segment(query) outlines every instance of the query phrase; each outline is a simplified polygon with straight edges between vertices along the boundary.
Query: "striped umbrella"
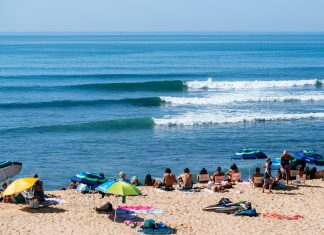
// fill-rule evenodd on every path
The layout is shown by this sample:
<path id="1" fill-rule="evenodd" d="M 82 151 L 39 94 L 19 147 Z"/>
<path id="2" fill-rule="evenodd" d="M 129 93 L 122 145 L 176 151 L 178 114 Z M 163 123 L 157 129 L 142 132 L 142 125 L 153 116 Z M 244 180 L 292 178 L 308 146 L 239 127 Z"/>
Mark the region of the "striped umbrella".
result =
<path id="1" fill-rule="evenodd" d="M 106 182 L 107 181 L 102 174 L 87 172 L 81 172 L 83 173 L 78 173 L 78 174 L 72 177 L 71 176 L 71 181 L 73 181 L 81 183 L 94 187 L 101 184 Z"/>
<path id="2" fill-rule="evenodd" d="M 232 157 L 232 159 L 241 160 L 247 160 L 260 159 L 264 159 L 268 157 L 261 151 L 257 149 L 253 148 L 246 148 L 239 152 L 235 153 L 235 156 Z M 251 175 L 250 172 L 250 161 L 249 164 L 249 176 Z"/>
<path id="3" fill-rule="evenodd" d="M 324 160 L 323 156 L 311 150 L 303 150 L 296 153 L 295 153 L 294 157 L 300 160 L 302 160 L 310 164 L 314 164 L 316 165 L 323 166 L 324 164 Z"/>
<path id="4" fill-rule="evenodd" d="M 13 177 L 19 173 L 21 171 L 22 167 L 22 163 L 16 162 L 7 161 L 3 161 L 1 162 L 0 163 L 0 182 L 2 182 L 8 179 L 9 178 Z"/>

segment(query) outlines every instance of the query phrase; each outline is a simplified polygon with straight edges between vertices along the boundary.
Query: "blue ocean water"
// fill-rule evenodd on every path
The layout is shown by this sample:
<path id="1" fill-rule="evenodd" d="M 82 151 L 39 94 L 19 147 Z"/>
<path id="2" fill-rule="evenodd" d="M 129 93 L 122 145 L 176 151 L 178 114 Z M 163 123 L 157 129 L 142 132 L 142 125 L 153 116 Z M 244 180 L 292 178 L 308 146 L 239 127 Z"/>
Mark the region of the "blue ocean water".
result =
<path id="1" fill-rule="evenodd" d="M 311 149 L 324 154 L 324 140 L 324 34 L 27 34 L 0 34 L 0 160 L 23 161 L 23 169 L 20 176 L 30 176 L 37 172 L 45 183 L 46 189 L 55 189 L 68 184 L 71 176 L 81 171 L 104 172 L 109 178 L 115 178 L 122 169 L 130 176 L 136 175 L 143 179 L 148 172 L 157 178 L 162 176 L 164 168 L 169 167 L 178 175 L 188 166 L 194 174 L 204 167 L 213 172 L 219 164 L 226 170 L 231 163 L 231 155 L 245 147 L 255 147 L 261 149 L 271 158 L 279 157 L 284 148 L 294 152 L 303 149 Z M 237 164 L 247 176 L 248 163 L 240 160 Z M 253 168 L 260 165 L 260 161 L 249 162 Z"/>

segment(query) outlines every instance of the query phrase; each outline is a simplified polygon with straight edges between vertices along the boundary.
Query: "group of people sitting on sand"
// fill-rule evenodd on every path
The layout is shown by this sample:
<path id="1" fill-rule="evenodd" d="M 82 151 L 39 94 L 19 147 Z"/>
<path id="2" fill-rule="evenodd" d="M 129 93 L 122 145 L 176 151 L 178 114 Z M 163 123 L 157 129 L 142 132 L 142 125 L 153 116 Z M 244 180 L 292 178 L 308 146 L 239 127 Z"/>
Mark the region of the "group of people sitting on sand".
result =
<path id="1" fill-rule="evenodd" d="M 3 182 L 1 186 L 2 186 L 2 189 L 0 189 L 0 202 L 11 203 L 24 203 L 26 202 L 26 198 L 31 199 L 36 199 L 40 202 L 44 202 L 45 200 L 45 196 L 44 191 L 43 182 L 40 180 L 38 180 L 31 189 L 27 190 L 26 193 L 27 193 L 25 196 L 21 193 L 19 193 L 15 195 L 8 195 L 4 196 L 3 193 L 10 185 L 13 181 Z M 39 179 L 38 174 L 36 174 L 32 177 L 34 178 L 38 178 Z"/>
<path id="2" fill-rule="evenodd" d="M 206 188 L 216 192 L 226 192 L 228 188 L 231 188 L 233 184 L 242 181 L 242 174 L 234 162 L 226 173 L 223 172 L 221 167 L 219 165 L 213 174 L 209 174 L 207 170 L 203 167 L 197 175 L 196 182 L 194 186 L 194 179 L 189 168 L 185 168 L 182 174 L 177 177 L 173 174 L 170 168 L 166 168 L 163 177 L 159 179 L 153 179 L 150 174 L 146 175 L 144 184 L 141 184 L 137 176 L 134 176 L 130 179 L 128 179 L 125 172 L 120 172 L 118 180 L 124 181 L 135 186 L 151 186 L 162 189 L 166 191 L 173 191 L 176 184 L 180 190 L 186 190 Z M 306 173 L 310 179 L 320 178 L 324 177 L 324 171 L 317 172 L 316 168 L 307 171 L 305 167 L 305 162 L 299 161 L 292 161 L 293 159 L 286 149 L 280 159 L 280 168 L 277 172 L 276 176 L 272 176 L 272 162 L 270 158 L 266 158 L 265 163 L 261 166 L 265 169 L 262 174 L 260 167 L 257 167 L 254 174 L 249 179 L 250 183 L 257 187 L 262 187 L 262 193 L 267 187 L 271 193 L 272 188 L 280 188 L 282 185 L 282 181 L 285 181 L 288 186 L 289 183 L 291 169 L 298 169 L 297 176 L 303 177 Z M 79 184 L 73 181 L 70 186 L 71 189 L 75 189 Z"/>

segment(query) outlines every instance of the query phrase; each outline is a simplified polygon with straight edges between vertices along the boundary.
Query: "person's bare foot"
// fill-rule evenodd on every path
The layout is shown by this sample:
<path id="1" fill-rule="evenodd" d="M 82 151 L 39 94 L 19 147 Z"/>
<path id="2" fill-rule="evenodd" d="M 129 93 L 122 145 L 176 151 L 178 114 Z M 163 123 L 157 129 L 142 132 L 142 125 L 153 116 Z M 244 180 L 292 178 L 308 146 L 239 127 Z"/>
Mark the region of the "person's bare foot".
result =
<path id="1" fill-rule="evenodd" d="M 264 190 L 262 190 L 262 193 L 264 193 Z"/>

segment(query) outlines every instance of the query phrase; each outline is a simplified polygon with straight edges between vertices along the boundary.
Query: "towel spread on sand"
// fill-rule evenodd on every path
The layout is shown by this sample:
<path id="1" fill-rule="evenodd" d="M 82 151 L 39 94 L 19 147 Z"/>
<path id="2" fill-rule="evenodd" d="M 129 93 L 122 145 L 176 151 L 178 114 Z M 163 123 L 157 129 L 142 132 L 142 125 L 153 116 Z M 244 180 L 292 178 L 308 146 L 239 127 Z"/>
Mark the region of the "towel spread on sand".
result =
<path id="1" fill-rule="evenodd" d="M 164 214 L 164 212 L 163 210 L 153 209 L 153 207 L 149 206 L 118 206 L 117 210 L 117 214 L 131 214 L 140 215 L 138 214 L 146 215 L 150 214 L 153 215 L 160 216 Z"/>
<path id="2" fill-rule="evenodd" d="M 117 214 L 116 217 L 118 219 L 123 219 L 128 220 L 133 219 L 137 217 L 137 215 L 133 214 Z M 108 216 L 109 219 L 114 219 L 114 214 L 111 214 L 109 215 Z"/>
<path id="3" fill-rule="evenodd" d="M 59 204 L 63 204 L 64 202 L 64 200 L 59 198 L 45 198 L 45 203 L 48 204 L 54 205 Z"/>
<path id="4" fill-rule="evenodd" d="M 133 224 L 137 226 L 141 226 L 145 223 L 142 222 L 129 220 L 125 220 L 123 223 L 126 225 L 132 225 Z"/>
<path id="5" fill-rule="evenodd" d="M 174 234 L 176 231 L 173 229 L 169 227 L 165 224 L 162 222 L 158 222 L 160 223 L 155 223 L 155 228 L 144 228 L 136 231 L 146 234 Z"/>
<path id="6" fill-rule="evenodd" d="M 285 215 L 273 213 L 267 213 L 263 214 L 263 217 L 270 218 L 274 218 L 282 220 L 296 220 L 301 219 L 304 217 L 302 216 L 297 214 L 295 215 Z"/>

